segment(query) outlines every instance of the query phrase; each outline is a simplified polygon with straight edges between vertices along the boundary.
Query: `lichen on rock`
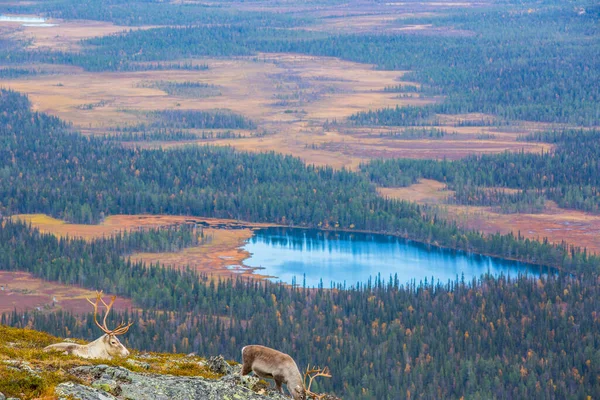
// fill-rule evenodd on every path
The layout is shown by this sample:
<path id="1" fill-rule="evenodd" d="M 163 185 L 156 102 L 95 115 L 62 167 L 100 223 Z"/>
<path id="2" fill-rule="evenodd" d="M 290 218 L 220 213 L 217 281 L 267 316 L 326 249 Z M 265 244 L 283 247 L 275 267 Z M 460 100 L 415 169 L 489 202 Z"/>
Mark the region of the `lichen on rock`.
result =
<path id="1" fill-rule="evenodd" d="M 137 399 L 174 400 L 201 399 L 210 400 L 262 400 L 267 399 L 278 400 L 289 399 L 275 392 L 260 394 L 256 393 L 252 389 L 258 380 L 252 377 L 241 377 L 236 373 L 227 375 L 218 380 L 212 380 L 199 377 L 165 375 L 134 372 L 122 367 L 116 367 L 105 365 L 97 365 L 95 366 L 83 366 L 74 368 L 69 372 L 93 386 L 89 387 L 70 382 L 61 384 L 57 387 L 56 394 L 65 398 L 88 400 Z"/>
<path id="2" fill-rule="evenodd" d="M 69 400 L 73 399 L 82 400 L 116 400 L 117 398 L 108 393 L 98 389 L 71 382 L 66 382 L 58 385 L 55 390 L 55 394 L 58 396 L 59 400 Z"/>

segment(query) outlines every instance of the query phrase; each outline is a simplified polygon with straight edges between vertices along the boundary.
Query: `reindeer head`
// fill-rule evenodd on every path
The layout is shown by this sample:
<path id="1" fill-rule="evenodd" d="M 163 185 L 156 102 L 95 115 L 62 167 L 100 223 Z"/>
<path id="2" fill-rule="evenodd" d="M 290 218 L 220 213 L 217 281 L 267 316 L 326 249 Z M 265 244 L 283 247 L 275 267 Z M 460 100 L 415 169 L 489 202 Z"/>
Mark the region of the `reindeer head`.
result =
<path id="1" fill-rule="evenodd" d="M 327 395 L 323 394 L 319 395 L 315 393 L 311 392 L 310 388 L 314 379 L 319 376 L 330 378 L 331 376 L 330 372 L 328 367 L 321 368 L 317 367 L 310 368 L 310 365 L 308 365 L 304 376 L 305 397 L 302 397 L 302 399 L 306 399 L 306 396 L 319 400 L 323 399 Z M 308 377 L 308 385 L 305 383 Z"/>
<path id="2" fill-rule="evenodd" d="M 94 303 L 90 299 L 86 299 L 94 308 L 94 321 L 99 328 L 105 333 L 100 339 L 104 345 L 106 352 L 112 357 L 127 357 L 130 353 L 117 338 L 117 335 L 121 335 L 127 332 L 133 323 L 126 324 L 124 323 L 119 324 L 115 329 L 111 330 L 107 327 L 106 322 L 107 317 L 116 299 L 116 296 L 112 296 L 109 305 L 102 298 L 102 291 L 96 293 L 96 299 Z M 99 302 L 102 302 L 106 310 L 104 316 L 102 326 L 97 320 L 98 308 Z"/>
<path id="3" fill-rule="evenodd" d="M 307 394 L 305 388 L 300 385 L 296 385 L 295 387 L 290 388 L 288 387 L 292 396 L 294 400 L 306 400 L 307 398 Z"/>

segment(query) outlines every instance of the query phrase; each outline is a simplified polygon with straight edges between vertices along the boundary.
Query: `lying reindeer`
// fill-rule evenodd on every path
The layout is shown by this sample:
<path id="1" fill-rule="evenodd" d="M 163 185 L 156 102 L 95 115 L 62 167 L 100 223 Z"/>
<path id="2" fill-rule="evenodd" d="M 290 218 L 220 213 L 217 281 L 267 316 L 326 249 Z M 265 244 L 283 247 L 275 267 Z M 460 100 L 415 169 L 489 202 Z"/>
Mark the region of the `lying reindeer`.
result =
<path id="1" fill-rule="evenodd" d="M 321 368 L 311 369 L 308 366 L 303 378 L 300 373 L 296 363 L 289 355 L 270 348 L 258 345 L 249 345 L 242 348 L 242 358 L 243 362 L 242 375 L 246 375 L 253 371 L 259 377 L 267 379 L 274 379 L 277 390 L 283 394 L 282 384 L 286 384 L 287 387 L 294 400 L 305 400 L 307 395 L 321 400 L 325 395 L 318 395 L 310 391 L 310 387 L 314 378 L 318 376 L 331 377 L 328 368 L 320 369 Z M 309 383 L 307 387 L 305 383 L 307 376 L 309 379 Z"/>
<path id="2" fill-rule="evenodd" d="M 102 298 L 102 292 L 97 292 L 96 301 L 92 302 L 90 299 L 86 299 L 94 308 L 94 322 L 105 334 L 96 340 L 86 345 L 82 345 L 65 342 L 49 345 L 42 350 L 47 351 L 62 351 L 66 354 L 72 354 L 83 358 L 110 359 L 114 357 L 127 357 L 130 353 L 123 345 L 116 336 L 121 335 L 127 332 L 133 323 L 126 324 L 122 323 L 112 330 L 108 329 L 106 325 L 106 319 L 115 301 L 116 296 L 112 296 L 110 303 L 106 304 Z M 98 307 L 100 301 L 106 308 L 102 325 L 97 321 Z"/>

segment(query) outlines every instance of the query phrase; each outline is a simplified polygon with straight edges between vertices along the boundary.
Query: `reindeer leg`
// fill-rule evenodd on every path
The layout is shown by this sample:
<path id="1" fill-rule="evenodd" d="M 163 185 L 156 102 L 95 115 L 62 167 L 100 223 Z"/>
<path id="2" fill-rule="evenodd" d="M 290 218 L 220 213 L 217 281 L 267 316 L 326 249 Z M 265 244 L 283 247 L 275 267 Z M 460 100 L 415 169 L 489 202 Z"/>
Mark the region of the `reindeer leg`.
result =
<path id="1" fill-rule="evenodd" d="M 283 377 L 281 376 L 274 376 L 273 379 L 275 380 L 276 388 L 279 393 L 283 394 L 282 384 L 283 382 Z"/>
<path id="2" fill-rule="evenodd" d="M 75 344 L 71 343 L 63 342 L 61 343 L 53 344 L 48 346 L 43 349 L 44 352 L 55 351 L 61 351 L 65 353 L 63 354 L 73 354 L 74 350 L 80 347 L 80 345 Z"/>
<path id="3" fill-rule="evenodd" d="M 243 365 L 241 375 L 243 376 L 248 374 L 252 371 L 251 364 L 252 363 L 246 363 L 246 361 Z"/>

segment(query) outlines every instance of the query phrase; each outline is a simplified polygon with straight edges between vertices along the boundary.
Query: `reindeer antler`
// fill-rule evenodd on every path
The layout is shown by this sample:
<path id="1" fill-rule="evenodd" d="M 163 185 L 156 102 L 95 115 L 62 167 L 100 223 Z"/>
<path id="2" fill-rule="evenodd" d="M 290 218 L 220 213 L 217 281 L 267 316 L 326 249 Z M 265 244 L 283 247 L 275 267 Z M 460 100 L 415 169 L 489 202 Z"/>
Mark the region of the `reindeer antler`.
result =
<path id="1" fill-rule="evenodd" d="M 94 321 L 99 328 L 104 332 L 109 335 L 120 335 L 126 333 L 133 324 L 133 322 L 126 324 L 123 322 L 116 327 L 115 329 L 111 330 L 107 327 L 106 323 L 107 317 L 116 299 L 116 296 L 112 296 L 109 304 L 106 304 L 102 297 L 103 293 L 102 291 L 96 291 L 96 301 L 94 302 L 87 298 L 86 299 L 94 308 Z M 104 316 L 102 326 L 97 320 L 98 308 L 99 302 L 102 302 L 106 309 Z"/>
<path id="2" fill-rule="evenodd" d="M 304 382 L 305 388 L 307 395 L 319 400 L 324 398 L 326 394 L 319 395 L 310 391 L 311 386 L 313 381 L 316 377 L 321 376 L 331 378 L 331 375 L 328 367 L 321 368 L 317 367 L 310 368 L 310 365 L 308 365 L 305 373 L 304 374 Z M 308 377 L 308 385 L 306 385 L 306 380 Z"/>

